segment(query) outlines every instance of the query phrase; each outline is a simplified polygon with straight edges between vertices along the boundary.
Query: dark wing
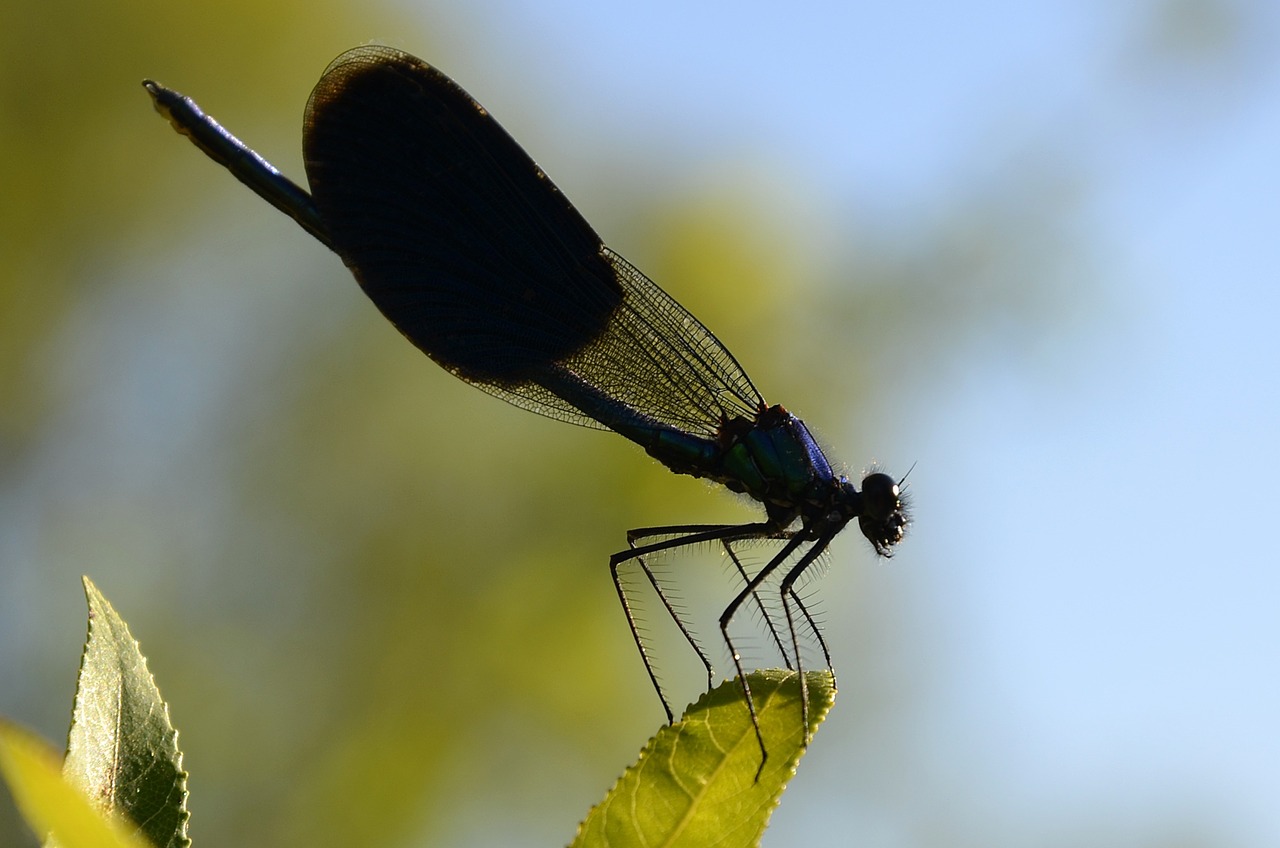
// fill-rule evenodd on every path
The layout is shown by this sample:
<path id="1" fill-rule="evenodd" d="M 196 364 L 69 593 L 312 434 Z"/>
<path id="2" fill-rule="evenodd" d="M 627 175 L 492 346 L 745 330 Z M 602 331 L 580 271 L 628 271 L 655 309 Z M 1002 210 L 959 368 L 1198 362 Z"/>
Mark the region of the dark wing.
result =
<path id="1" fill-rule="evenodd" d="M 597 234 L 515 141 L 461 87 L 425 62 L 391 48 L 368 46 L 345 52 L 326 69 L 307 104 L 303 150 L 311 191 L 335 248 L 374 303 L 410 341 L 453 374 L 517 405 L 554 418 L 597 427 L 635 416 L 712 438 L 723 415 L 752 414 L 764 403 L 734 358 L 702 324 L 649 279 L 604 246 Z M 588 384 L 590 392 L 566 391 L 567 382 Z"/>

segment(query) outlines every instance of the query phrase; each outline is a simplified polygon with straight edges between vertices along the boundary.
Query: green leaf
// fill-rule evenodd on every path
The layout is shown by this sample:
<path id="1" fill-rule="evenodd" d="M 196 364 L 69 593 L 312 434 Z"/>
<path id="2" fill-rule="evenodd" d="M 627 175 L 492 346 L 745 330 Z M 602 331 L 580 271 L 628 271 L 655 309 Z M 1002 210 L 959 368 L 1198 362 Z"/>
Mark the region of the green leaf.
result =
<path id="1" fill-rule="evenodd" d="M 34 735 L 14 725 L 0 721 L 0 771 L 10 788 L 18 809 L 34 833 L 40 836 L 47 836 L 61 848 L 151 848 L 144 839 L 134 833 L 132 825 L 101 811 L 76 787 L 63 777 L 59 754 L 48 744 Z"/>
<path id="2" fill-rule="evenodd" d="M 90 580 L 83 579 L 89 608 L 89 627 L 78 680 L 64 774 L 84 791 L 103 809 L 125 815 L 155 845 L 164 848 L 186 848 L 189 844 L 186 776 L 177 744 L 177 733 L 170 722 L 168 712 L 137 644 L 123 621 Z"/>
<path id="3" fill-rule="evenodd" d="M 727 681 L 690 706 L 679 722 L 664 728 L 648 743 L 638 759 L 580 825 L 573 847 L 636 845 L 657 846 L 754 846 L 759 843 L 770 817 L 805 750 L 799 677 L 793 671 L 769 670 L 747 675 L 769 756 L 762 771 L 759 746 L 737 680 Z M 834 702 L 834 681 L 829 672 L 810 672 L 805 675 L 809 696 L 809 731 L 814 733 Z"/>

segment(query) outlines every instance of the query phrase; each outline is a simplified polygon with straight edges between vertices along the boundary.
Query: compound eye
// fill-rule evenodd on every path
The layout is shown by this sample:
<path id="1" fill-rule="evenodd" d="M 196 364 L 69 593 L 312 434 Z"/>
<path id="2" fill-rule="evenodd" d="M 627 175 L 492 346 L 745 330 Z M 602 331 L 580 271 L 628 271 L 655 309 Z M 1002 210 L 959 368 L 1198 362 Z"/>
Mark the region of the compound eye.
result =
<path id="1" fill-rule="evenodd" d="M 862 494 L 864 501 L 864 514 L 874 519 L 883 520 L 901 508 L 900 491 L 898 483 L 889 475 L 882 473 L 874 473 L 865 477 L 862 483 Z"/>
<path id="2" fill-rule="evenodd" d="M 859 518 L 860 529 L 879 554 L 886 557 L 892 555 L 892 547 L 902 540 L 908 520 L 898 483 L 887 474 L 873 473 L 864 478 L 862 494 L 862 512 Z"/>

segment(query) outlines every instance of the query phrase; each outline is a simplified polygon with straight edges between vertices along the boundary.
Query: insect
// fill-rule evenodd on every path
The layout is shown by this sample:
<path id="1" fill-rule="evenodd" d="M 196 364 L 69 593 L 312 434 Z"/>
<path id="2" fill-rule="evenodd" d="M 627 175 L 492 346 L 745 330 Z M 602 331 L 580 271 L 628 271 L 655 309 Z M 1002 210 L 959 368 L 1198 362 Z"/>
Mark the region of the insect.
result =
<path id="1" fill-rule="evenodd" d="M 877 470 L 856 485 L 835 471 L 803 422 L 779 405 L 768 405 L 729 350 L 695 317 L 622 257 L 612 252 L 540 168 L 482 107 L 448 77 L 422 60 L 388 47 L 364 46 L 345 52 L 326 68 L 307 103 L 304 125 L 304 159 L 311 193 L 294 184 L 185 97 L 150 80 L 144 82 L 159 112 L 203 151 L 340 256 L 371 300 L 407 339 L 454 376 L 522 408 L 568 422 L 618 432 L 674 472 L 709 479 L 762 504 L 764 520 L 741 524 L 688 524 L 630 530 L 626 549 L 610 557 L 610 570 L 635 643 L 669 720 L 674 720 L 624 585 L 622 569 L 638 568 L 714 681 L 713 665 L 667 596 L 649 562 L 655 555 L 692 545 L 717 544 L 734 564 L 743 585 L 719 616 L 719 627 L 733 661 L 765 763 L 767 752 L 743 664 L 728 627 L 745 603 L 757 606 L 786 665 L 802 673 L 798 632 L 812 631 L 830 668 L 830 652 L 794 584 L 852 520 L 879 554 L 889 557 L 909 523 L 899 482 Z M 755 540 L 774 540 L 781 548 L 752 575 L 738 556 L 738 545 Z M 782 621 L 775 621 L 761 595 L 775 590 Z M 807 733 L 808 697 L 801 673 L 802 708 Z"/>

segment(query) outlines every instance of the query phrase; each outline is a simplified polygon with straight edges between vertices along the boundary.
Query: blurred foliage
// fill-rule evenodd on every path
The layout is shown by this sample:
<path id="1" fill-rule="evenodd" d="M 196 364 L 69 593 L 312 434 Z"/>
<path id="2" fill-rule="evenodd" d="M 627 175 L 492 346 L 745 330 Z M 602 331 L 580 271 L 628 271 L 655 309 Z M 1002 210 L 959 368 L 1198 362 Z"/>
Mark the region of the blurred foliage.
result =
<path id="1" fill-rule="evenodd" d="M 6 4 L 0 18 L 0 179 L 4 200 L 0 210 L 0 347 L 0 464 L 13 456 L 48 412 L 44 383 L 30 373 L 32 352 L 84 289 L 95 285 L 94 267 L 126 240 L 145 250 L 147 225 L 158 225 L 163 207 L 158 201 L 188 181 L 169 168 L 180 159 L 177 147 L 153 159 L 155 124 L 137 119 L 142 77 L 181 73 L 183 84 L 242 114 L 302 114 L 295 93 L 302 90 L 318 45 L 343 45 L 344 7 L 337 3 L 303 3 L 292 0 L 266 5 L 241 2 L 181 4 L 150 2 L 114 4 L 58 0 L 43 4 Z"/>
<path id="2" fill-rule="evenodd" d="M 332 256 L 300 234 L 259 255 L 253 227 L 293 227 L 206 161 L 152 113 L 138 81 L 151 76 L 184 92 L 297 179 L 299 125 L 306 94 L 331 56 L 374 33 L 430 59 L 433 39 L 390 14 L 339 3 L 96 3 L 55 1 L 0 10 L 0 339 L 0 479 L 3 494 L 38 491 L 25 531 L 42 575 L 40 592 L 65 595 L 69 622 L 77 622 L 75 576 L 87 571 L 130 613 L 183 732 L 196 843 L 277 845 L 444 844 L 466 841 L 569 840 L 573 825 L 661 718 L 618 609 L 605 563 L 629 526 L 742 518 L 743 506 L 687 478 L 676 479 L 619 438 L 536 418 L 467 387 L 430 364 L 385 325 Z M 1088 264 L 1071 221 L 1082 185 L 1067 160 L 1029 157 L 1027 166 L 950 192 L 909 235 L 848 210 L 818 214 L 823 199 L 779 193 L 756 173 L 737 171 L 694 187 L 651 180 L 648 206 L 628 212 L 639 265 L 717 330 L 772 401 L 793 404 L 835 444 L 872 409 L 861 400 L 953 361 L 964 346 L 1002 332 L 1026 344 L 1086 298 L 1048 270 Z M 67 385 L 140 399 L 140 408 L 110 420 Z M 40 456 L 93 458 L 36 487 L 24 477 Z M 19 832 L 7 804 L 0 805 L 0 844 L 35 844 Z M 843 699 L 842 710 L 875 710 L 873 695 Z M 69 366 L 57 346 L 71 339 L 86 347 Z M 74 672 L 74 652 L 36 662 Z M 869 608 L 855 613 L 881 625 L 890 615 Z M 211 341 L 205 326 L 239 331 Z M 68 382 L 50 376 L 83 368 Z"/>

